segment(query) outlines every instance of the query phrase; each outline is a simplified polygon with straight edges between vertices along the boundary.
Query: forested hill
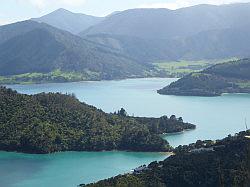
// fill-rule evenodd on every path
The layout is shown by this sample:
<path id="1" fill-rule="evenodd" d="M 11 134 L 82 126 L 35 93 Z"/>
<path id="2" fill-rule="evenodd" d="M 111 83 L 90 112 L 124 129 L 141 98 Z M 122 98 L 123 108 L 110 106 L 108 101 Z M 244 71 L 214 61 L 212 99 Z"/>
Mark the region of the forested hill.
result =
<path id="1" fill-rule="evenodd" d="M 24 21 L 0 27 L 0 83 L 4 84 L 24 82 L 57 82 L 106 79 L 115 79 L 141 77 L 152 76 L 156 73 L 151 65 L 139 63 L 139 62 L 127 56 L 102 45 L 91 42 L 74 35 L 70 33 L 53 27 L 43 23 L 39 23 L 32 21 Z"/>
<path id="2" fill-rule="evenodd" d="M 241 59 L 243 60 L 233 61 L 216 65 L 197 73 L 192 73 L 184 77 L 164 88 L 158 91 L 158 93 L 168 95 L 175 95 L 208 96 L 218 96 L 224 93 L 250 93 L 250 59 Z"/>
<path id="3" fill-rule="evenodd" d="M 114 150 L 145 151 L 170 151 L 171 148 L 167 141 L 162 139 L 158 134 L 166 132 L 172 132 L 175 126 L 175 131 L 181 131 L 185 129 L 194 129 L 194 125 L 184 123 L 180 120 L 173 117 L 169 118 L 150 119 L 151 122 L 147 121 L 147 117 L 140 120 L 122 114 L 125 113 L 113 114 L 107 114 L 102 111 L 95 108 L 84 103 L 79 102 L 73 95 L 65 95 L 57 93 L 43 93 L 31 96 L 18 93 L 15 91 L 0 86 L 0 150 L 24 152 L 29 153 L 50 153 L 60 151 L 91 151 Z M 158 128 L 151 128 L 155 125 Z M 159 132 L 154 129 L 161 129 Z"/>
<path id="4" fill-rule="evenodd" d="M 176 154 L 160 162 L 152 162 L 148 167 L 144 167 L 142 171 L 131 174 L 127 174 L 101 181 L 95 184 L 85 185 L 88 187 L 101 187 L 105 186 L 114 187 L 128 187 L 132 186 L 141 187 L 168 187 L 166 186 L 175 187 L 193 187 L 200 186 L 209 187 L 234 186 L 245 187 L 250 186 L 250 138 L 249 140 L 250 131 L 242 132 L 234 136 L 229 136 L 222 140 L 216 141 L 198 141 L 194 144 L 187 146 L 181 146 L 175 149 Z"/>

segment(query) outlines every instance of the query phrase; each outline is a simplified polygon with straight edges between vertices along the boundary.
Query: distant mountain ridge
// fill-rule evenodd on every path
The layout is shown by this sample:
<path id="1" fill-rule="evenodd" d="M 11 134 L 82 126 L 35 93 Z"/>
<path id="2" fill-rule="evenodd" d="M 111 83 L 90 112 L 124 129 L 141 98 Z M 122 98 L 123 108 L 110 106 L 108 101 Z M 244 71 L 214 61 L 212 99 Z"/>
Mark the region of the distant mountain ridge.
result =
<path id="1" fill-rule="evenodd" d="M 231 28 L 235 28 L 250 24 L 250 3 L 238 4 L 234 4 L 217 6 L 211 5 L 199 5 L 175 10 L 161 9 L 133 9 L 124 11 L 110 16 L 98 24 L 82 32 L 81 35 L 104 34 L 110 34 L 132 36 L 142 38 L 174 39 L 191 36 L 203 31 L 220 29 Z"/>
<path id="2" fill-rule="evenodd" d="M 43 16 L 39 18 L 34 18 L 30 20 L 36 21 L 40 23 L 46 23 L 60 29 L 68 31 L 74 34 L 77 34 L 82 31 L 102 21 L 105 18 L 87 15 L 79 13 L 74 13 L 67 10 L 61 8 L 61 9 L 56 10 L 53 12 L 49 14 Z"/>
<path id="3" fill-rule="evenodd" d="M 217 6 L 211 5 L 199 5 L 175 10 L 161 9 L 133 9 L 124 11 L 110 16 L 99 23 L 78 34 L 82 37 L 98 43 L 106 45 L 122 52 L 136 59 L 140 59 L 146 62 L 168 61 L 189 60 L 218 59 L 226 59 L 234 57 L 241 58 L 245 58 L 249 57 L 250 25 L 250 3 L 233 4 Z"/>

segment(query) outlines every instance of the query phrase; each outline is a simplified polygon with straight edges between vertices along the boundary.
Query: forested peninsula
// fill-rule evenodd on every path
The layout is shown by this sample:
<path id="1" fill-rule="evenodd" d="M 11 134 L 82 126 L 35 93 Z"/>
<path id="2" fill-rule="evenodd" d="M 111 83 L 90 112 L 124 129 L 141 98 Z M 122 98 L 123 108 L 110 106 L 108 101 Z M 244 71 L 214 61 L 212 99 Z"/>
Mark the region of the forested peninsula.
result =
<path id="1" fill-rule="evenodd" d="M 250 59 L 241 59 L 243 60 L 232 61 L 220 64 L 215 65 L 200 72 L 192 73 L 186 76 L 158 91 L 159 94 L 168 95 L 173 95 L 196 96 L 219 96 L 225 93 L 250 93 Z"/>
<path id="2" fill-rule="evenodd" d="M 140 187 L 165 187 L 169 186 L 178 187 L 186 186 L 184 187 L 209 186 L 213 187 L 226 186 L 236 186 L 245 187 L 250 186 L 250 131 L 237 133 L 235 136 L 229 136 L 221 140 L 213 141 L 209 140 L 205 141 L 197 141 L 196 143 L 185 146 L 179 146 L 174 150 L 175 155 L 171 156 L 163 161 L 150 163 L 148 166 L 143 166 L 134 170 L 134 172 L 118 176 L 92 184 L 86 185 L 81 185 L 79 186 L 92 187 L 101 187 L 105 186 L 114 187 L 129 187 L 133 186 Z"/>
<path id="3" fill-rule="evenodd" d="M 102 151 L 104 150 L 144 151 L 156 152 L 171 151 L 172 149 L 168 142 L 160 137 L 161 133 L 178 132 L 188 129 L 194 129 L 195 125 L 183 122 L 182 118 L 177 118 L 173 115 L 169 119 L 166 115 L 160 118 L 145 118 L 128 116 L 124 108 L 113 114 L 108 114 L 94 107 L 81 102 L 73 95 L 68 95 L 57 93 L 44 93 L 33 95 L 20 94 L 13 90 L 4 87 L 0 87 L 0 150 L 42 154 L 63 151 Z"/>

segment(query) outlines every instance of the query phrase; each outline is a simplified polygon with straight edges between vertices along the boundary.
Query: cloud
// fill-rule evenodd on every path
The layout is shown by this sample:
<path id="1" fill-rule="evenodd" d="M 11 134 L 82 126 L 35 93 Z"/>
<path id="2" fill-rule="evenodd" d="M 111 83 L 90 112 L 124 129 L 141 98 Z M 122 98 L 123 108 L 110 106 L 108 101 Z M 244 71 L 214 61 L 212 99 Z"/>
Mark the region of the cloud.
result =
<path id="1" fill-rule="evenodd" d="M 174 10 L 180 8 L 187 7 L 200 4 L 209 4 L 216 5 L 227 4 L 241 2 L 249 2 L 250 0 L 169 0 L 168 2 L 164 3 L 159 3 L 143 4 L 138 7 L 139 8 L 166 8 Z"/>
<path id="2" fill-rule="evenodd" d="M 34 7 L 41 11 L 48 7 L 56 7 L 58 8 L 67 6 L 68 7 L 75 7 L 80 6 L 85 4 L 86 0 L 15 0 L 19 3 L 23 3 L 22 4 L 26 3 L 26 4 L 28 3 Z"/>

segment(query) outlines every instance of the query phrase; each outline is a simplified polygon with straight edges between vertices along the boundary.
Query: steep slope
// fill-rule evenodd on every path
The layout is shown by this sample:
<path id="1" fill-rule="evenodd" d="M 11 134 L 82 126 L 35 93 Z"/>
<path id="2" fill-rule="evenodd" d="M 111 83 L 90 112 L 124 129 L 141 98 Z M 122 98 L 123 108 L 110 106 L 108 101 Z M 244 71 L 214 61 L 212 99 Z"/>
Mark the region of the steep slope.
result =
<path id="1" fill-rule="evenodd" d="M 11 76 L 19 74 L 32 73 L 49 73 L 56 70 L 59 70 L 63 72 L 73 72 L 82 74 L 81 80 L 112 79 L 134 77 L 140 77 L 147 76 L 154 69 L 149 65 L 141 64 L 137 61 L 107 47 L 83 39 L 68 32 L 57 29 L 46 24 L 33 22 L 32 20 L 0 27 L 0 76 Z"/>
<path id="2" fill-rule="evenodd" d="M 249 47 L 250 37 L 250 25 L 246 25 L 241 27 L 233 28 L 221 29 L 204 31 L 189 37 L 172 41 L 172 43 L 175 43 L 176 57 L 179 59 L 197 60 L 202 59 L 222 59 L 235 57 L 240 58 L 245 58 L 249 57 L 250 45 Z"/>
<path id="3" fill-rule="evenodd" d="M 110 16 L 100 23 L 84 31 L 80 35 L 103 34 L 110 34 L 132 36 L 142 38 L 172 39 L 179 37 L 188 37 L 203 31 L 220 29 L 231 28 L 235 28 L 250 24 L 250 3 L 244 4 L 237 4 L 217 6 L 207 5 L 200 5 L 176 10 L 160 9 L 137 9 L 127 10 Z"/>
<path id="4" fill-rule="evenodd" d="M 171 60 L 176 59 L 178 55 L 179 49 L 173 49 L 173 45 L 171 45 L 171 41 L 166 40 L 154 39 L 144 39 L 136 37 L 120 35 L 100 34 L 95 34 L 97 35 L 93 35 L 83 36 L 84 39 L 107 46 L 113 49 L 129 56 L 136 60 L 141 61 L 145 63 L 158 61 L 161 60 Z"/>
<path id="5" fill-rule="evenodd" d="M 209 96 L 218 96 L 224 93 L 250 93 L 250 59 L 244 59 L 242 60 L 229 62 L 221 64 L 216 65 L 197 73 L 193 73 L 188 75 L 184 77 L 164 88 L 157 92 L 164 95 L 176 95 Z"/>
<path id="6" fill-rule="evenodd" d="M 231 29 L 212 30 L 204 31 L 189 37 L 184 38 L 172 39 L 144 39 L 136 37 L 128 36 L 124 36 L 101 34 L 84 36 L 85 39 L 110 47 L 115 50 L 119 51 L 137 60 L 140 60 L 144 62 L 172 61 L 185 60 L 201 60 L 208 59 L 206 60 L 217 59 L 227 59 L 235 57 L 238 58 L 245 58 L 249 57 L 250 45 L 249 47 L 250 39 L 250 25 L 249 25 Z"/>
<path id="7" fill-rule="evenodd" d="M 195 126 L 173 118 L 161 118 L 157 119 L 145 118 L 135 118 L 122 115 L 107 114 L 100 110 L 79 101 L 72 95 L 65 95 L 57 93 L 43 93 L 35 95 L 28 95 L 20 94 L 10 89 L 0 87 L 0 150 L 33 153 L 49 153 L 59 151 L 91 151 L 114 150 L 147 151 L 169 151 L 171 148 L 168 143 L 159 136 L 160 133 L 171 132 L 173 128 L 178 132 L 184 129 L 193 129 Z M 155 131 L 157 126 L 161 126 L 161 131 Z"/>
<path id="8" fill-rule="evenodd" d="M 23 22 L 19 22 L 12 24 L 4 25 L 0 27 L 0 44 L 1 44 L 16 36 L 24 34 L 33 30 L 33 29 L 42 28 L 44 27 L 44 24 L 38 24 L 37 22 L 29 21 L 21 21 Z"/>
<path id="9" fill-rule="evenodd" d="M 99 17 L 91 16 L 83 14 L 78 13 L 74 13 L 67 10 L 61 8 L 61 9 L 56 10 L 53 12 L 49 14 L 43 16 L 39 18 L 35 18 L 31 19 L 40 23 L 46 23 L 62 30 L 68 31 L 74 34 L 77 34 L 82 31 L 90 27 L 91 26 L 95 25 L 102 21 L 105 18 Z"/>
<path id="10" fill-rule="evenodd" d="M 139 168 L 132 174 L 126 174 L 98 182 L 96 184 L 84 185 L 79 186 L 96 187 L 108 186 L 111 187 L 121 187 L 119 186 L 128 187 L 132 186 L 141 187 L 160 187 L 175 186 L 180 187 L 185 186 L 189 187 L 202 186 L 206 187 L 211 186 L 217 187 L 224 186 L 237 186 L 246 187 L 250 185 L 250 138 L 249 140 L 250 131 L 240 132 L 234 136 L 230 136 L 222 140 L 216 141 L 216 143 L 213 141 L 197 141 L 197 143 L 186 146 L 181 146 L 175 150 L 176 154 L 160 162 L 153 162 L 147 166 Z"/>

